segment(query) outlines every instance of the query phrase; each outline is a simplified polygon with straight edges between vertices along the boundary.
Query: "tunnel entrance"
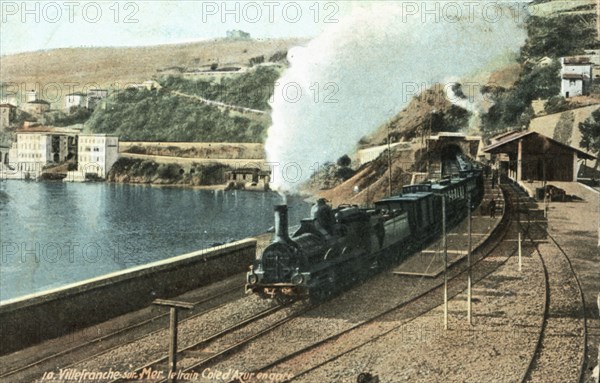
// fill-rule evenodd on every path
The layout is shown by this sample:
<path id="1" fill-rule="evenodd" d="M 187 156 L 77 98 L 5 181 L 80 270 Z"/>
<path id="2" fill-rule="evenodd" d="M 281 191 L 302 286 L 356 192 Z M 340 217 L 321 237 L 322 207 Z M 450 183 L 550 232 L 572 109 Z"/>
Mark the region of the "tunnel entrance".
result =
<path id="1" fill-rule="evenodd" d="M 454 176 L 458 176 L 460 172 L 460 166 L 457 157 L 463 155 L 463 152 L 459 145 L 453 144 L 445 145 L 441 151 L 442 177 Z"/>

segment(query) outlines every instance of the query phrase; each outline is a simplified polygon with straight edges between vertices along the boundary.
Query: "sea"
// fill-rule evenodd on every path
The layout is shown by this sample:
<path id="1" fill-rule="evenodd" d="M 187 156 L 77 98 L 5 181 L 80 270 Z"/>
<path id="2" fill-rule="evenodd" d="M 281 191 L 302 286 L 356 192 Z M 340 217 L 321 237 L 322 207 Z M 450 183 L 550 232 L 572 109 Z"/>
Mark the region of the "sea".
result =
<path id="1" fill-rule="evenodd" d="M 263 233 L 273 226 L 273 207 L 283 202 L 278 193 L 262 192 L 202 190 L 171 187 L 102 183 L 73 183 L 6 180 L 0 182 L 0 301 L 5 301 L 110 273 L 226 243 Z M 309 215 L 310 205 L 299 197 L 287 196 L 291 226 Z"/>

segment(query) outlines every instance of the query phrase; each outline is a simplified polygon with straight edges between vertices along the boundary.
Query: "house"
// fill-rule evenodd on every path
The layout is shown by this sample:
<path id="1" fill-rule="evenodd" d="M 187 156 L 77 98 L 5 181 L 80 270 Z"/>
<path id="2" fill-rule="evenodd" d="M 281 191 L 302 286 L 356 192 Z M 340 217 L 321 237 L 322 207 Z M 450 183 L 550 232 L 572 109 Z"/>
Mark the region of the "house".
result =
<path id="1" fill-rule="evenodd" d="M 96 88 L 88 90 L 87 94 L 86 107 L 89 109 L 93 110 L 97 106 L 100 101 L 108 96 L 108 90 L 105 89 L 101 89 Z"/>
<path id="2" fill-rule="evenodd" d="M 16 119 L 16 106 L 9 103 L 0 104 L 0 132 L 5 131 Z"/>
<path id="3" fill-rule="evenodd" d="M 589 57 L 585 56 L 575 56 L 571 57 L 562 57 L 561 62 L 562 66 L 560 76 L 561 74 L 561 95 L 566 98 L 588 94 L 591 87 L 592 79 L 592 63 Z"/>
<path id="4" fill-rule="evenodd" d="M 46 112 L 50 109 L 51 105 L 48 101 L 38 99 L 22 104 L 21 109 L 27 113 L 32 115 L 36 117 L 40 117 Z"/>
<path id="5" fill-rule="evenodd" d="M 65 110 L 68 114 L 74 108 L 87 108 L 87 94 L 79 92 L 74 93 L 70 93 L 65 96 Z"/>
<path id="6" fill-rule="evenodd" d="M 36 117 L 41 117 L 44 113 L 50 109 L 51 105 L 50 103 L 44 100 L 38 98 L 36 90 L 26 91 L 26 98 L 27 102 L 21 105 L 20 108 L 24 111 Z"/>
<path id="7" fill-rule="evenodd" d="M 117 136 L 102 134 L 80 134 L 78 138 L 78 148 L 77 153 L 78 167 L 76 172 L 69 172 L 66 180 L 71 181 L 83 181 L 90 178 L 105 178 L 115 162 L 118 160 L 118 150 L 119 140 Z"/>
<path id="8" fill-rule="evenodd" d="M 12 146 L 8 152 L 8 163 L 14 171 L 15 178 L 34 178 L 39 176 L 44 168 L 49 165 L 62 163 L 72 159 L 75 160 L 76 152 L 78 130 L 66 128 L 56 128 L 45 126 L 38 125 L 25 129 L 20 129 L 16 131 L 16 139 Z"/>
<path id="9" fill-rule="evenodd" d="M 240 169 L 235 169 L 227 173 L 227 182 L 225 190 L 238 190 L 266 191 L 270 190 L 270 186 L 271 172 L 258 169 L 259 168 L 238 168 Z"/>
<path id="10" fill-rule="evenodd" d="M 26 92 L 26 102 L 32 102 L 38 100 L 38 98 L 37 91 L 33 90 L 31 90 Z"/>
<path id="11" fill-rule="evenodd" d="M 245 32 L 241 30 L 230 30 L 226 31 L 226 38 L 232 40 L 249 40 L 252 38 L 251 37 L 250 33 Z"/>

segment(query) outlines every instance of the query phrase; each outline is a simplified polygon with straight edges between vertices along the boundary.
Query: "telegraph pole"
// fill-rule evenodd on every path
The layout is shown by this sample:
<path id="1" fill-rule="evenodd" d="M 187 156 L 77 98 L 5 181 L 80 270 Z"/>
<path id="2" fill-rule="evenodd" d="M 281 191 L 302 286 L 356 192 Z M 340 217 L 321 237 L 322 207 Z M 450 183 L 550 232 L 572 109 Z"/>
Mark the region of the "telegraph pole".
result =
<path id="1" fill-rule="evenodd" d="M 599 41 L 600 39 L 600 0 L 597 1 L 596 9 L 597 7 L 596 12 L 597 17 L 596 24 L 597 32 L 598 36 L 597 37 Z M 599 374 L 600 376 L 600 373 Z"/>
<path id="2" fill-rule="evenodd" d="M 469 325 L 472 325 L 472 273 L 471 264 L 472 242 L 472 225 L 471 220 L 472 216 L 471 211 L 471 196 L 469 195 L 467 200 L 468 218 L 468 248 L 467 255 L 468 277 L 468 291 L 467 302 L 468 300 L 467 309 L 467 313 L 468 321 Z"/>
<path id="3" fill-rule="evenodd" d="M 445 330 L 448 330 L 448 279 L 447 272 L 448 266 L 447 247 L 446 224 L 446 216 L 445 195 L 442 195 L 442 215 L 443 241 L 444 263 L 444 326 Z"/>
<path id="4" fill-rule="evenodd" d="M 522 230 L 520 218 L 520 195 L 517 194 L 517 215 L 518 221 L 517 219 L 518 231 L 518 269 L 520 273 L 522 270 Z"/>
<path id="5" fill-rule="evenodd" d="M 389 172 L 388 173 L 389 193 L 389 197 L 393 196 L 392 195 L 392 169 L 391 148 L 391 136 L 390 132 L 391 128 L 390 129 L 390 124 L 388 123 L 387 131 L 388 135 L 387 139 L 388 147 L 388 168 Z"/>
<path id="6" fill-rule="evenodd" d="M 169 354 L 167 376 L 167 381 L 170 383 L 176 383 L 177 379 L 177 374 L 176 365 L 177 361 L 176 357 L 177 351 L 177 340 L 178 330 L 177 326 L 178 322 L 178 309 L 191 309 L 195 306 L 190 303 L 158 299 L 152 302 L 157 305 L 166 306 L 170 308 L 170 317 Z"/>

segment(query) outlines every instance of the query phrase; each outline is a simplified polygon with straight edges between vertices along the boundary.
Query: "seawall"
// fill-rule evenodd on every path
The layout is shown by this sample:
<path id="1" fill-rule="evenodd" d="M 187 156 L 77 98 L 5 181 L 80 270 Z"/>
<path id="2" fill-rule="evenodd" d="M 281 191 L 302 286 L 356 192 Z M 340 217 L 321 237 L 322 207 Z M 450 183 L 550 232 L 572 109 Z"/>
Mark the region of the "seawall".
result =
<path id="1" fill-rule="evenodd" d="M 0 304 L 0 337 L 2 344 L 0 355 L 16 351 L 45 340 L 70 334 L 74 331 L 147 306 L 156 298 L 168 298 L 246 270 L 256 255 L 256 239 L 246 239 L 240 241 L 175 257 L 98 277 L 59 288 L 7 301 Z"/>

